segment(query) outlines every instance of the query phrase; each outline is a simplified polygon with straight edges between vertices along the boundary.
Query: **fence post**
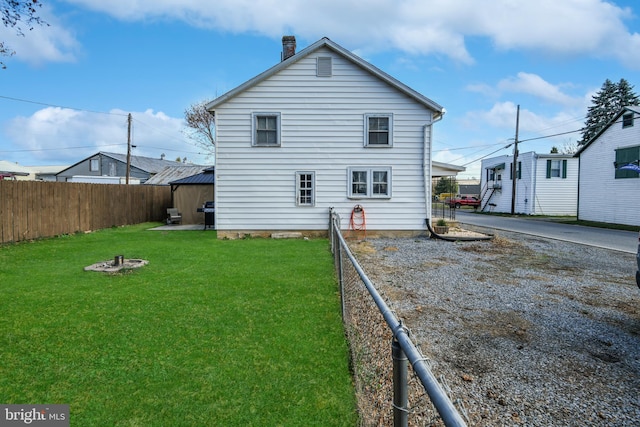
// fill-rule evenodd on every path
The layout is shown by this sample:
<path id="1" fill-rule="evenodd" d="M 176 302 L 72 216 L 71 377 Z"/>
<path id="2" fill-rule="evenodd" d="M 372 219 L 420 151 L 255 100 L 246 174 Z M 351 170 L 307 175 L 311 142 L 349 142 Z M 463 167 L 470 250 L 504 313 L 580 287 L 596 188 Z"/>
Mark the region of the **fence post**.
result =
<path id="1" fill-rule="evenodd" d="M 394 427 L 407 427 L 408 423 L 408 384 L 407 380 L 408 368 L 408 360 L 397 339 L 393 338 L 392 343 L 393 375 L 393 387 L 394 391 L 393 400 L 393 409 Z"/>

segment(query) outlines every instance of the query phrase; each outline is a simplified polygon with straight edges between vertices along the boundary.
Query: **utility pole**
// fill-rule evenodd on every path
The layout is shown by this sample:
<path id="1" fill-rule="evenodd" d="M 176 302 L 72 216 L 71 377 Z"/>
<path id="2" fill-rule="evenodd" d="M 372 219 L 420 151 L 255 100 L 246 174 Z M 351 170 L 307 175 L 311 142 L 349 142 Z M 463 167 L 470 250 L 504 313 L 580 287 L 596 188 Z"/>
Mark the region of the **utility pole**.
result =
<path id="1" fill-rule="evenodd" d="M 130 112 L 128 115 L 128 127 L 127 150 L 127 156 L 126 179 L 126 183 L 128 186 L 130 179 L 131 157 L 131 134 L 132 116 Z"/>
<path id="2" fill-rule="evenodd" d="M 512 169 L 512 187 L 511 210 L 511 214 L 514 215 L 515 213 L 516 191 L 517 177 L 518 167 L 517 169 L 518 149 L 518 137 L 519 121 L 520 105 L 517 106 L 516 127 L 514 145 L 514 151 Z"/>

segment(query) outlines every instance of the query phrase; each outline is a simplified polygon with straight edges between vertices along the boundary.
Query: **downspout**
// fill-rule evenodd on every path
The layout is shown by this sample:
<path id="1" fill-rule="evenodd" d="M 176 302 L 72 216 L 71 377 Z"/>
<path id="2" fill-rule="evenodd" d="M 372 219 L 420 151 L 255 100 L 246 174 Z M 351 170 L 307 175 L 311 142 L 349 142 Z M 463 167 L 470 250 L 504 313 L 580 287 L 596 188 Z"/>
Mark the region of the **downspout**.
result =
<path id="1" fill-rule="evenodd" d="M 423 172 L 425 196 L 426 220 L 427 228 L 432 232 L 430 222 L 432 211 L 431 177 L 432 177 L 432 155 L 431 145 L 433 140 L 432 136 L 433 132 L 432 128 L 434 124 L 441 120 L 446 112 L 447 111 L 443 108 L 435 120 L 434 119 L 428 124 L 423 126 Z"/>
<path id="2" fill-rule="evenodd" d="M 423 127 L 423 173 L 425 189 L 426 225 L 432 237 L 447 241 L 470 241 L 491 240 L 495 236 L 475 237 L 445 237 L 434 232 L 430 223 L 432 208 L 431 186 L 432 164 L 431 152 L 432 130 L 433 124 L 441 120 L 446 112 L 443 108 L 439 117 Z M 428 140 L 430 144 L 426 144 Z"/>
<path id="3" fill-rule="evenodd" d="M 216 212 L 214 216 L 214 222 L 213 226 L 215 230 L 218 230 L 217 222 L 218 220 L 218 214 L 217 210 L 219 206 L 217 202 L 218 199 L 217 194 L 217 185 L 218 181 L 217 177 L 218 173 L 217 163 L 218 155 L 218 148 L 217 127 L 215 111 L 207 111 L 213 116 L 214 130 L 214 161 L 213 193 L 213 197 L 214 207 L 216 208 Z"/>

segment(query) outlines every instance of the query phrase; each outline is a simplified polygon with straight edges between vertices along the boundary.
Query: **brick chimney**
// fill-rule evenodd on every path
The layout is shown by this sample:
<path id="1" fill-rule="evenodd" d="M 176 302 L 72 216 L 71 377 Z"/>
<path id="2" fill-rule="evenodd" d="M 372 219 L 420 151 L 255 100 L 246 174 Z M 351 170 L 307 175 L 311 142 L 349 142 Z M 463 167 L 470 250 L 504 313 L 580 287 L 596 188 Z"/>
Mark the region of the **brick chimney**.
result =
<path id="1" fill-rule="evenodd" d="M 296 41 L 295 36 L 283 36 L 282 39 L 283 50 L 282 55 L 282 61 L 283 61 L 295 55 L 296 51 Z"/>

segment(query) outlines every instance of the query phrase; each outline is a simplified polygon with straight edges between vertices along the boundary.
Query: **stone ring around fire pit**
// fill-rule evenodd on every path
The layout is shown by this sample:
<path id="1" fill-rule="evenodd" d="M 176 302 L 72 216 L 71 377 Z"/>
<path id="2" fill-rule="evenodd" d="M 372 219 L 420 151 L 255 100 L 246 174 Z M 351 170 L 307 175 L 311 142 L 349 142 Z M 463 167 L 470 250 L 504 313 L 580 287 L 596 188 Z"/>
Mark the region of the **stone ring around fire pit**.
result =
<path id="1" fill-rule="evenodd" d="M 113 273 L 118 272 L 123 269 L 132 269 L 141 267 L 149 263 L 149 261 L 140 259 L 126 259 L 121 255 L 117 255 L 113 261 L 104 261 L 93 264 L 84 268 L 85 271 L 98 271 L 102 272 Z"/>

